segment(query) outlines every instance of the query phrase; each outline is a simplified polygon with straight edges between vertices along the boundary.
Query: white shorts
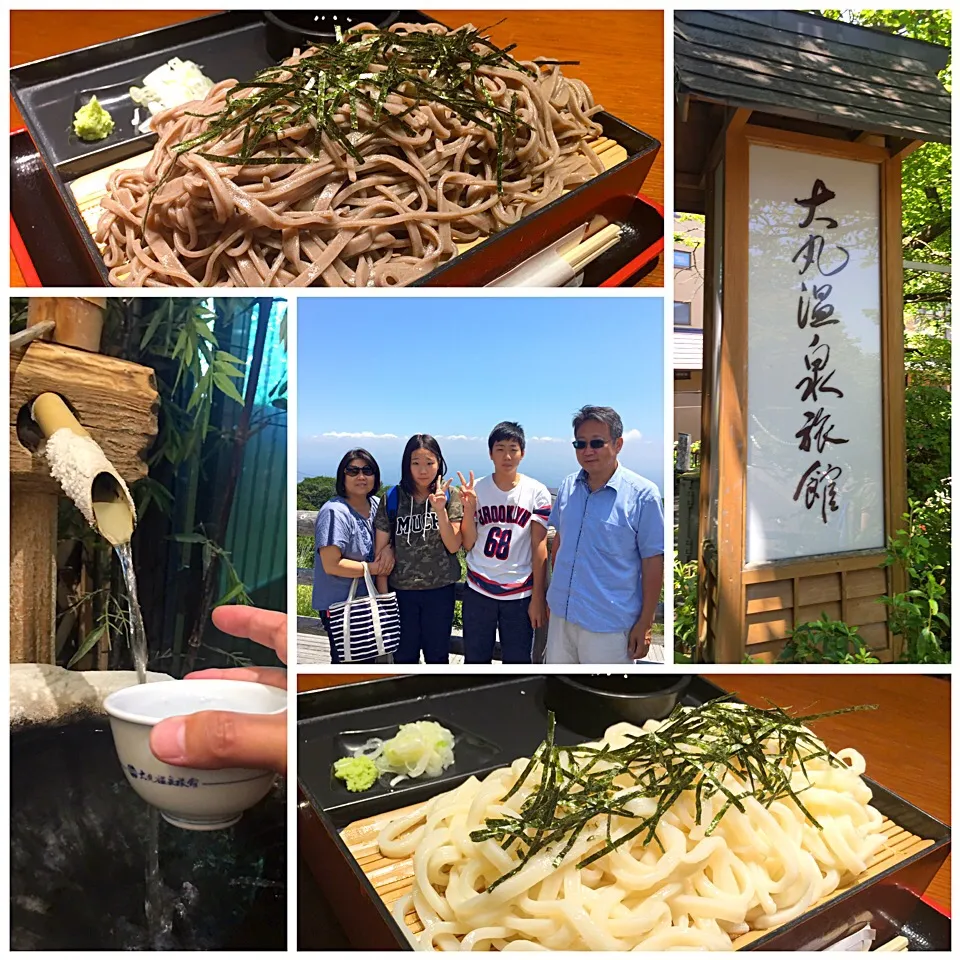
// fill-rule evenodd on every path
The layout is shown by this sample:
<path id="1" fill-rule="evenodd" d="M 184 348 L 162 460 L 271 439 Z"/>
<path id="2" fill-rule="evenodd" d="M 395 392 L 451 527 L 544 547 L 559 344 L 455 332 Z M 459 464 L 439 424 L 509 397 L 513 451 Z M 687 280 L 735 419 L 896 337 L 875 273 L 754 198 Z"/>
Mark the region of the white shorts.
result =
<path id="1" fill-rule="evenodd" d="M 545 659 L 545 663 L 566 664 L 632 664 L 636 662 L 628 655 L 629 640 L 627 631 L 608 633 L 592 632 L 551 613 L 549 620 Z"/>

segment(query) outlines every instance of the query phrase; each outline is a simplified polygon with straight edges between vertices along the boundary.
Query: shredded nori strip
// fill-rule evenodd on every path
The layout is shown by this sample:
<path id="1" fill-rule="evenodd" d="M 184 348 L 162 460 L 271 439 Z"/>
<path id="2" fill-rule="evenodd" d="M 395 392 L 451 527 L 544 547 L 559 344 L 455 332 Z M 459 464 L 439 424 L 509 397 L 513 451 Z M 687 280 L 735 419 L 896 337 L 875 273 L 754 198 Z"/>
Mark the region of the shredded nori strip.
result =
<path id="1" fill-rule="evenodd" d="M 542 770 L 537 788 L 523 804 L 517 816 L 488 818 L 483 827 L 470 833 L 472 841 L 496 840 L 504 850 L 518 843 L 519 864 L 489 885 L 488 893 L 521 870 L 533 855 L 564 841 L 552 862 L 558 868 L 588 825 L 597 818 L 606 816 L 605 843 L 599 850 L 578 862 L 579 869 L 590 865 L 643 833 L 645 845 L 654 841 L 663 849 L 656 830 L 662 817 L 687 790 L 694 790 L 697 825 L 702 824 L 703 801 L 721 792 L 726 799 L 704 834 L 709 837 L 731 807 L 743 811 L 743 799 L 751 797 L 766 807 L 789 796 L 813 827 L 822 829 L 791 784 L 791 770 L 798 766 L 806 777 L 805 760 L 820 758 L 837 767 L 843 763 L 804 728 L 810 723 L 840 714 L 876 709 L 876 705 L 863 705 L 795 718 L 773 703 L 768 709 L 731 704 L 728 696 L 688 710 L 679 705 L 656 731 L 635 736 L 623 747 L 584 745 L 567 747 L 555 746 L 555 717 L 549 712 L 547 736 L 501 802 L 512 798 L 538 767 Z M 636 797 L 656 799 L 656 810 L 645 819 L 625 808 Z M 637 825 L 615 840 L 612 835 L 613 816 L 638 820 Z M 730 772 L 741 781 L 741 789 L 735 792 L 722 782 Z M 635 783 L 626 789 L 614 781 L 627 774 Z M 770 753 L 770 742 L 775 743 L 779 754 Z"/>
<path id="2" fill-rule="evenodd" d="M 224 108 L 210 115 L 205 131 L 171 147 L 175 158 L 243 128 L 243 142 L 235 155 L 197 153 L 211 162 L 241 166 L 312 163 L 319 157 L 323 132 L 359 164 L 364 162 L 359 147 L 388 124 L 412 134 L 404 118 L 420 105 L 437 104 L 495 134 L 498 190 L 502 195 L 505 172 L 509 166 L 508 145 L 525 122 L 518 116 L 516 94 L 507 109 L 495 105 L 478 71 L 484 68 L 509 68 L 536 77 L 536 71 L 509 56 L 515 44 L 500 49 L 477 29 L 462 28 L 448 33 L 417 32 L 406 34 L 380 30 L 351 31 L 293 64 L 283 64 L 260 71 L 251 81 L 237 84 L 227 92 Z M 312 123 L 318 132 L 312 137 L 313 157 L 279 157 L 263 153 L 276 145 L 282 130 Z M 357 106 L 362 103 L 369 107 L 377 126 L 362 137 L 357 137 Z M 387 109 L 386 100 L 391 93 L 402 97 L 409 105 L 394 114 Z M 349 120 L 345 125 L 336 119 L 337 112 L 349 109 Z M 539 65 L 558 65 L 577 61 L 536 60 Z"/>

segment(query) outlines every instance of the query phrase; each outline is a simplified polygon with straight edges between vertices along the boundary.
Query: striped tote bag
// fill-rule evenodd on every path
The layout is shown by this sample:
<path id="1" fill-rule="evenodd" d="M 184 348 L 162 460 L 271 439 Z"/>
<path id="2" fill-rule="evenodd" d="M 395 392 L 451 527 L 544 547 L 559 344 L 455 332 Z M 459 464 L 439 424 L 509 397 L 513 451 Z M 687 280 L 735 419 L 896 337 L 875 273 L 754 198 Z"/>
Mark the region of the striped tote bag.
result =
<path id="1" fill-rule="evenodd" d="M 356 598 L 359 577 L 353 580 L 347 601 L 331 605 L 328 613 L 331 631 L 330 641 L 335 647 L 340 660 L 344 662 L 374 658 L 395 652 L 400 641 L 400 623 L 397 596 L 392 592 L 379 594 L 365 562 L 363 567 L 368 596 Z"/>

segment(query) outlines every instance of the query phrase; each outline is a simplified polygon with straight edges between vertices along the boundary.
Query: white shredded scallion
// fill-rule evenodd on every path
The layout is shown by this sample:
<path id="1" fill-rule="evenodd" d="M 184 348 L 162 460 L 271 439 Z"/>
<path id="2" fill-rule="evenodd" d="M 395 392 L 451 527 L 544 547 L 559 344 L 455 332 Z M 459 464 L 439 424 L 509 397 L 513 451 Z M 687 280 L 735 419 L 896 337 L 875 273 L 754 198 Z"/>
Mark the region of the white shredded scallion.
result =
<path id="1" fill-rule="evenodd" d="M 451 731 L 435 721 L 424 720 L 400 725 L 397 734 L 390 739 L 371 738 L 354 751 L 354 755 L 368 757 L 373 760 L 381 774 L 395 774 L 390 783 L 391 788 L 404 780 L 423 776 L 431 778 L 438 776 L 454 762 L 454 736 Z"/>
<path id="2" fill-rule="evenodd" d="M 145 133 L 150 131 L 152 117 L 160 112 L 194 100 L 203 100 L 214 85 L 212 80 L 204 75 L 200 66 L 194 62 L 174 57 L 148 74 L 144 79 L 142 87 L 132 86 L 129 91 L 132 101 L 148 108 L 150 115 L 139 127 L 140 131 Z"/>

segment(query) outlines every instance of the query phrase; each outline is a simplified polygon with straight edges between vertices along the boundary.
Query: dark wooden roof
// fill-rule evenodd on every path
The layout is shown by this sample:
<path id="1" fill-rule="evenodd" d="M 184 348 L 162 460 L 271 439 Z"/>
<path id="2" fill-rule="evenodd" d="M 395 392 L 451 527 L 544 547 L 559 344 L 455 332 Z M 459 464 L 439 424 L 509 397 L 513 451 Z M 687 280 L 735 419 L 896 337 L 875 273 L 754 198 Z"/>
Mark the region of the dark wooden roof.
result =
<path id="1" fill-rule="evenodd" d="M 676 11 L 674 28 L 677 98 L 690 98 L 868 133 L 927 141 L 950 142 L 950 97 L 937 75 L 949 59 L 949 48 L 817 16 L 787 11 L 754 11 L 744 12 Z"/>

